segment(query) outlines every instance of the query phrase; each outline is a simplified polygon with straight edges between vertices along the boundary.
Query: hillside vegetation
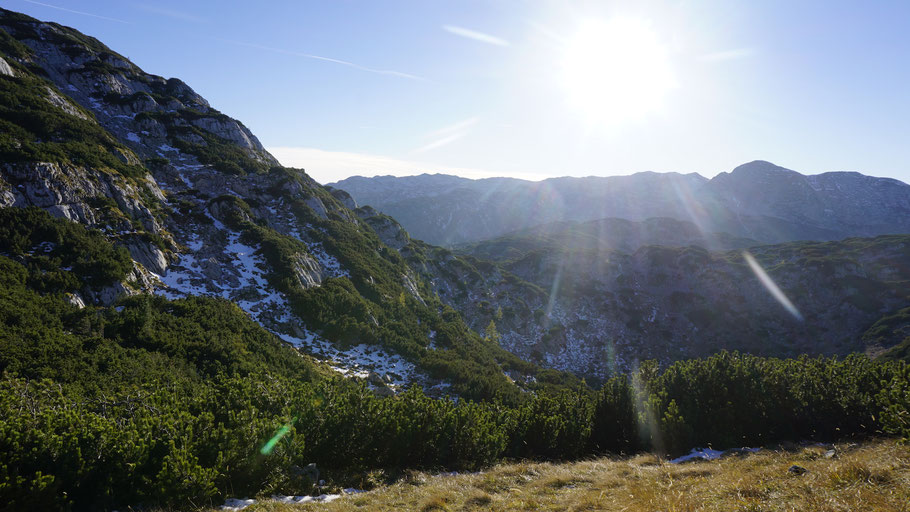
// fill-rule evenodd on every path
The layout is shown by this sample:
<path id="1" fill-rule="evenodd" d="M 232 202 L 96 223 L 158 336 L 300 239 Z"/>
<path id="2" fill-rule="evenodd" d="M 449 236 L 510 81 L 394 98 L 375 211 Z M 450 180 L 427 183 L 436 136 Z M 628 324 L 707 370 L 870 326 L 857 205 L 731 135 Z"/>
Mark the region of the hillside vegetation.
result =
<path id="1" fill-rule="evenodd" d="M 298 469 L 315 462 L 332 484 L 362 483 L 377 471 L 397 474 L 410 469 L 476 470 L 505 459 L 569 460 L 599 454 L 650 450 L 677 455 L 696 445 L 760 445 L 787 439 L 830 439 L 883 432 L 910 435 L 910 367 L 904 362 L 876 363 L 865 358 L 776 360 L 724 353 L 707 359 L 679 362 L 662 371 L 653 363 L 643 364 L 636 373 L 611 379 L 598 392 L 582 388 L 553 393 L 524 394 L 509 402 L 429 399 L 416 387 L 393 397 L 378 397 L 362 383 L 328 376 L 248 318 L 238 307 L 222 299 L 200 298 L 174 300 L 144 296 L 124 300 L 115 308 L 78 308 L 66 302 L 61 292 L 39 293 L 29 286 L 43 271 L 0 256 L 0 417 L 0 500 L 10 509 L 28 507 L 81 510 L 151 504 L 179 507 L 218 502 L 231 495 L 305 494 L 313 485 Z M 271 447 L 265 448 L 276 432 L 282 433 Z"/>

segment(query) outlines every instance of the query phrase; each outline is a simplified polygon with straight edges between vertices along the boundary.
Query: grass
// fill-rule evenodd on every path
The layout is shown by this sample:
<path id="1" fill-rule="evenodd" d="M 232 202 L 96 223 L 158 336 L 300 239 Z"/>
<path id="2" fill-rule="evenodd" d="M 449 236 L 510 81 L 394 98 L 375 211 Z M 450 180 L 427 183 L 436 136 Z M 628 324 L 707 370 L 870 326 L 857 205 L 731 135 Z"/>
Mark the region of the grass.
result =
<path id="1" fill-rule="evenodd" d="M 503 511 L 509 510 L 666 512 L 699 511 L 910 511 L 910 447 L 891 440 L 876 440 L 857 446 L 839 446 L 837 458 L 826 458 L 824 449 L 819 447 L 767 450 L 745 456 L 675 465 L 667 463 L 650 454 L 620 459 L 605 458 L 564 464 L 538 463 L 517 463 L 500 465 L 480 473 L 440 476 L 417 474 L 388 486 L 382 486 L 366 493 L 348 496 L 330 503 L 295 505 L 261 502 L 245 510 L 250 512 L 343 511 L 431 511 L 448 512 L 480 510 Z M 794 463 L 807 469 L 806 474 L 794 475 L 787 471 Z"/>

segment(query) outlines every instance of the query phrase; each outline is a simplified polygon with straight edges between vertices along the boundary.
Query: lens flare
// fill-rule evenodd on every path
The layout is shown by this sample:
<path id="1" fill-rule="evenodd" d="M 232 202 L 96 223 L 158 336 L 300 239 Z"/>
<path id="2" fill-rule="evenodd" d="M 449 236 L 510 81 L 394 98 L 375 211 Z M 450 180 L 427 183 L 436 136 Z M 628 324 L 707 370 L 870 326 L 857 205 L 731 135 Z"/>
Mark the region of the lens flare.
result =
<path id="1" fill-rule="evenodd" d="M 746 261 L 761 283 L 776 300 L 792 315 L 801 322 L 804 318 L 796 307 L 783 292 L 749 252 L 744 251 L 743 256 Z"/>
<path id="2" fill-rule="evenodd" d="M 278 442 L 287 434 L 288 434 L 297 418 L 295 417 L 292 421 L 279 428 L 275 435 L 264 444 L 260 451 L 261 455 L 267 455 L 271 454 Z"/>

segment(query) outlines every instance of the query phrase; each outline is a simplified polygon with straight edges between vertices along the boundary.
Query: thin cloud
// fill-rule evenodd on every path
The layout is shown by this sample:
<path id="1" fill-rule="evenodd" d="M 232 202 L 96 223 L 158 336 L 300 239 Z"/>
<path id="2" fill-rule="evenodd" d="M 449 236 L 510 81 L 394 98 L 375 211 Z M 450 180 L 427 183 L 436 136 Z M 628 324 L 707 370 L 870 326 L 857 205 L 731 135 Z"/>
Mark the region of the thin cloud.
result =
<path id="1" fill-rule="evenodd" d="M 92 17 L 125 24 L 134 24 L 133 22 L 111 17 L 75 10 L 63 7 L 40 2 L 32 0 L 22 0 L 28 3 L 58 10 L 75 14 Z"/>
<path id="2" fill-rule="evenodd" d="M 412 153 L 420 153 L 429 151 L 449 144 L 468 135 L 470 127 L 477 123 L 478 119 L 476 116 L 433 131 L 427 134 L 424 138 L 430 138 L 435 139 L 428 143 L 412 151 Z"/>
<path id="3" fill-rule="evenodd" d="M 436 137 L 464 131 L 476 124 L 479 119 L 477 117 L 473 117 L 439 129 L 429 133 L 425 136 L 430 137 Z"/>
<path id="4" fill-rule="evenodd" d="M 741 48 L 711 53 L 698 57 L 698 60 L 705 62 L 720 62 L 743 59 L 751 57 L 758 52 L 753 48 L 745 47 L 746 48 Z"/>
<path id="5" fill-rule="evenodd" d="M 417 149 L 413 150 L 413 153 L 420 153 L 429 151 L 449 144 L 459 139 L 463 138 L 466 134 L 466 132 L 462 132 L 458 133 L 455 133 L 441 138 L 431 142 Z"/>
<path id="6" fill-rule="evenodd" d="M 240 46 L 258 49 L 272 52 L 287 55 L 337 64 L 341 65 L 362 71 L 376 74 L 392 76 L 418 81 L 428 81 L 423 77 L 408 73 L 392 70 L 380 69 L 363 66 L 352 62 L 328 57 L 265 46 L 253 43 L 218 38 L 217 40 Z"/>
<path id="7" fill-rule="evenodd" d="M 177 10 L 164 8 L 152 5 L 140 3 L 134 3 L 133 6 L 137 9 L 150 13 L 159 15 L 174 19 L 195 23 L 204 23 L 209 21 L 207 19 L 193 15 L 189 13 Z"/>
<path id="8" fill-rule="evenodd" d="M 501 38 L 484 33 L 461 27 L 449 25 L 441 27 L 446 31 L 458 36 L 485 43 L 500 46 L 510 46 L 509 42 Z"/>

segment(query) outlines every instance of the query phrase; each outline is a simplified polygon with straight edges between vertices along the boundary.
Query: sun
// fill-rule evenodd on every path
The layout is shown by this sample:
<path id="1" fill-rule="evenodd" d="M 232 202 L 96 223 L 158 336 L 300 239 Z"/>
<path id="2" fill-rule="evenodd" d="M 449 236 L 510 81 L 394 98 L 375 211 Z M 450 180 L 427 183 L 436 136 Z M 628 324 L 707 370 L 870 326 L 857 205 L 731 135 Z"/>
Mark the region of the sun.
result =
<path id="1" fill-rule="evenodd" d="M 634 18 L 614 18 L 609 20 L 590 20 L 580 25 L 576 33 L 566 42 L 563 62 L 562 79 L 569 103 L 595 122 L 610 125 L 637 118 L 659 109 L 667 92 L 676 85 L 668 59 L 668 53 L 657 34 L 645 20 Z"/>

